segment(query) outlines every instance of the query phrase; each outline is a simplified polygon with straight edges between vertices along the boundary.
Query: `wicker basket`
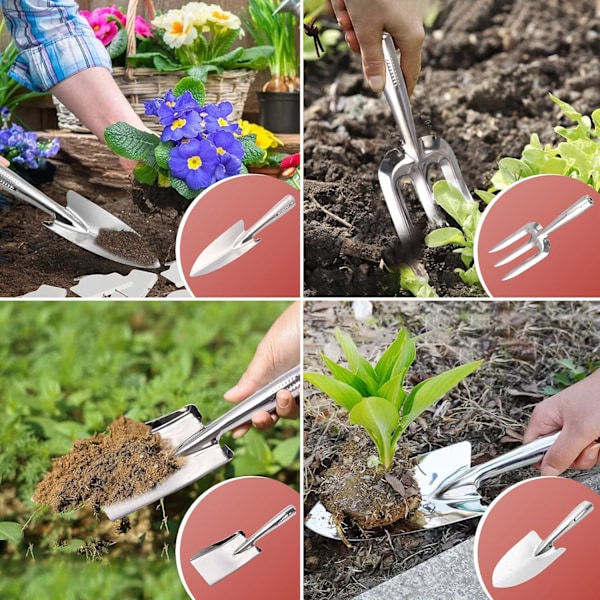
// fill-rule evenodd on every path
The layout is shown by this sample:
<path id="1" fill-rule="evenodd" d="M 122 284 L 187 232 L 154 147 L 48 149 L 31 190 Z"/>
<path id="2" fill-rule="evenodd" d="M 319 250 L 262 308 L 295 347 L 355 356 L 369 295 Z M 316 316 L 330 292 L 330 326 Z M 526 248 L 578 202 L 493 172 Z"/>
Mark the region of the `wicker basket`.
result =
<path id="1" fill-rule="evenodd" d="M 148 127 L 161 134 L 163 128 L 154 117 L 145 117 L 144 112 L 144 102 L 161 97 L 169 90 L 174 88 L 182 77 L 186 76 L 185 71 L 171 72 L 161 72 L 148 68 L 116 67 L 112 69 L 114 79 L 134 110 Z M 206 103 L 215 103 L 227 100 L 233 104 L 233 111 L 229 119 L 234 120 L 241 118 L 248 93 L 255 76 L 255 71 L 243 69 L 222 72 L 218 75 L 213 74 L 209 75 L 205 84 Z M 88 129 L 57 99 L 53 97 L 57 112 L 58 125 L 60 129 L 78 133 L 90 133 Z M 129 0 L 127 14 L 128 45 L 126 55 L 134 54 L 136 50 L 136 41 L 134 29 L 138 0 Z M 154 18 L 155 11 L 151 0 L 145 0 L 149 21 Z"/>

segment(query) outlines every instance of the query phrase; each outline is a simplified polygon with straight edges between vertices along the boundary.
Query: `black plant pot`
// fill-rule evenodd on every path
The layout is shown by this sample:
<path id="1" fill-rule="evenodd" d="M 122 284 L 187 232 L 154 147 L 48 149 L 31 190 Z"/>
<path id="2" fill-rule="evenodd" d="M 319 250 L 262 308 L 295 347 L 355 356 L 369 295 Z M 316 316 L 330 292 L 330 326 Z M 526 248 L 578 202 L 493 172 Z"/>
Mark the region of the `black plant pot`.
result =
<path id="1" fill-rule="evenodd" d="M 274 133 L 300 133 L 300 94 L 297 92 L 258 92 L 259 108 L 259 124 Z"/>

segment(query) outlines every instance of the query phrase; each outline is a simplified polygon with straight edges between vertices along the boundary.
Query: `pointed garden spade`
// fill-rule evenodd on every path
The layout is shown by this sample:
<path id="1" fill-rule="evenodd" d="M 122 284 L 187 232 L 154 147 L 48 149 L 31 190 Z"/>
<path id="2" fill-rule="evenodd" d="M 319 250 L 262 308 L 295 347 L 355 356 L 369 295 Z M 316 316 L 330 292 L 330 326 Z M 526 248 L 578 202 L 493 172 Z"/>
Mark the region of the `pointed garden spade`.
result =
<path id="1" fill-rule="evenodd" d="M 540 460 L 560 434 L 556 433 L 519 447 L 479 465 L 471 467 L 471 447 L 469 442 L 465 441 L 418 456 L 415 460 L 416 464 L 413 474 L 421 492 L 421 504 L 419 510 L 422 516 L 422 526 L 401 533 L 410 533 L 423 529 L 430 529 L 481 516 L 487 508 L 482 503 L 478 488 L 483 481 L 519 468 L 535 464 Z M 305 521 L 306 527 L 323 536 L 342 541 L 332 515 L 318 502 L 309 513 Z M 365 541 L 364 537 L 347 537 L 348 541 Z"/>

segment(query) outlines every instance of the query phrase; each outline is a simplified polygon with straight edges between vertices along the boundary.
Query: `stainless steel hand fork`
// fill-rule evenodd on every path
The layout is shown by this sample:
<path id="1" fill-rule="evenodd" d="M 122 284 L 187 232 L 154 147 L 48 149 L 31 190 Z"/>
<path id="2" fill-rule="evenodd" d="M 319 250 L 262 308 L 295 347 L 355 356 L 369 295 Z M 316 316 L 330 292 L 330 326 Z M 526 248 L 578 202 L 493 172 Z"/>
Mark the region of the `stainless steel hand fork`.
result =
<path id="1" fill-rule="evenodd" d="M 518 276 L 532 267 L 548 256 L 550 249 L 549 235 L 593 206 L 594 202 L 590 195 L 585 195 L 564 211 L 544 228 L 538 222 L 529 222 L 490 249 L 489 253 L 497 252 L 507 248 L 517 241 L 525 236 L 530 236 L 527 241 L 494 265 L 494 267 L 499 267 L 507 264 L 534 248 L 538 248 L 535 253 L 503 277 L 501 281 L 506 281 Z"/>
<path id="2" fill-rule="evenodd" d="M 466 200 L 473 200 L 463 178 L 455 156 L 449 144 L 437 136 L 431 135 L 418 138 L 407 91 L 393 39 L 388 33 L 384 33 L 382 42 L 387 74 L 384 93 L 402 137 L 402 147 L 390 150 L 379 164 L 379 181 L 398 236 L 402 242 L 409 242 L 414 227 L 409 215 L 405 199 L 402 194 L 401 185 L 403 179 L 409 179 L 430 223 L 437 227 L 447 224 L 445 215 L 434 200 L 432 186 L 432 167 L 440 168 L 445 179 L 458 188 Z"/>

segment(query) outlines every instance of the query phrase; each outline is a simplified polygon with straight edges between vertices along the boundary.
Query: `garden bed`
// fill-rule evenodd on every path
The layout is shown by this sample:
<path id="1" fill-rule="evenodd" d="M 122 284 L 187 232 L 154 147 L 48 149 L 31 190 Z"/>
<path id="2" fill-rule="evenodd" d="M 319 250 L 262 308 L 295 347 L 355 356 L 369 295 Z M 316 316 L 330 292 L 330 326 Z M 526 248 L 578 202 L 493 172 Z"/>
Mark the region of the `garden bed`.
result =
<path id="1" fill-rule="evenodd" d="M 557 140 L 552 128 L 559 122 L 558 108 L 548 97 L 550 91 L 587 115 L 600 106 L 600 25 L 596 0 L 567 3 L 551 0 L 532 3 L 527 0 L 455 0 L 448 11 L 439 18 L 435 31 L 428 33 L 423 52 L 423 71 L 411 102 L 419 135 L 438 134 L 452 146 L 470 190 L 487 187 L 501 157 L 518 156 L 534 131 L 546 144 Z M 380 266 L 382 256 L 390 266 L 403 260 L 404 253 L 398 251 L 398 240 L 378 184 L 377 167 L 387 151 L 401 143 L 385 99 L 373 95 L 364 85 L 358 56 L 330 51 L 322 60 L 307 64 L 305 82 L 305 289 L 308 296 L 390 296 L 406 294 L 399 290 L 398 278 Z M 466 287 L 452 270 L 461 265 L 459 256 L 447 248 L 421 250 L 421 259 L 439 296 L 483 295 L 482 289 Z M 426 227 L 425 216 L 418 202 L 409 200 L 410 214 L 418 226 Z"/>
<path id="2" fill-rule="evenodd" d="M 467 302 L 374 302 L 373 318 L 357 323 L 350 302 L 311 301 L 305 306 L 305 339 L 304 364 L 307 371 L 325 372 L 319 355 L 323 351 L 334 360 L 339 361 L 340 353 L 332 333 L 335 326 L 350 331 L 361 353 L 373 363 L 396 336 L 399 327 L 406 327 L 412 335 L 423 335 L 417 342 L 417 359 L 407 374 L 408 387 L 443 370 L 471 360 L 484 359 L 483 365 L 410 426 L 401 443 L 412 456 L 465 440 L 471 441 L 473 463 L 483 462 L 517 446 L 534 406 L 554 389 L 573 382 L 597 365 L 600 342 L 600 304 L 583 302 L 543 302 L 515 303 L 471 300 Z M 351 598 L 474 535 L 478 520 L 468 520 L 447 527 L 356 543 L 348 548 L 341 542 L 324 538 L 305 528 L 305 599 L 314 600 Z M 358 439 L 358 428 L 348 425 L 347 413 L 314 388 L 307 385 L 304 394 L 304 417 L 305 511 L 309 511 L 318 499 L 323 472 L 339 457 L 344 443 Z M 509 485 L 537 474 L 535 469 L 528 467 L 485 482 L 481 492 L 487 504 Z M 575 477 L 577 473 L 569 470 L 566 476 Z"/>

